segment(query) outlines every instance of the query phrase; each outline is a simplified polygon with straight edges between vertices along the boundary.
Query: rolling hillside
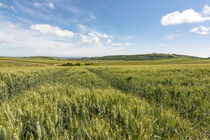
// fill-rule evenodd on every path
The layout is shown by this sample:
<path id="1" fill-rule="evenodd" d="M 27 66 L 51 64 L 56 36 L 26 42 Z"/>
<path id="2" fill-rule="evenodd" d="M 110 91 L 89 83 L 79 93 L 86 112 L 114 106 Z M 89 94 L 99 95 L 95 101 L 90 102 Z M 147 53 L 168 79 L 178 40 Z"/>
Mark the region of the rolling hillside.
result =
<path id="1" fill-rule="evenodd" d="M 106 56 L 102 57 L 82 58 L 71 58 L 73 59 L 68 58 L 56 57 L 42 56 L 22 57 L 0 57 L 0 67 L 10 67 L 19 66 L 23 67 L 27 66 L 60 66 L 67 63 L 71 63 L 75 64 L 78 63 L 83 64 L 88 63 L 92 63 L 100 65 L 150 65 L 171 64 L 208 64 L 210 63 L 210 59 L 201 58 L 190 56 L 183 55 L 169 54 L 145 54 L 143 55 L 126 55 Z"/>
<path id="2" fill-rule="evenodd" d="M 154 60 L 167 59 L 182 58 L 199 58 L 197 57 L 184 55 L 172 54 L 166 54 L 158 53 L 154 53 L 152 54 L 144 54 L 128 55 L 115 55 L 109 56 L 97 57 L 83 58 L 81 59 L 92 60 L 124 60 L 126 61 L 133 60 L 131 61 L 136 60 Z"/>

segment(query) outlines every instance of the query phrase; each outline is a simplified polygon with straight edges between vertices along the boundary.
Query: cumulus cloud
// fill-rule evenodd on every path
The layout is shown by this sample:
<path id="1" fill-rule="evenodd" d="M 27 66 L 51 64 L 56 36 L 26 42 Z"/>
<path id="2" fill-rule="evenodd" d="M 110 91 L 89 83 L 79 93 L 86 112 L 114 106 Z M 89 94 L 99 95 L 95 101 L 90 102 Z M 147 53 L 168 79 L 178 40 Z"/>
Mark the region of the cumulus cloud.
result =
<path id="1" fill-rule="evenodd" d="M 167 14 L 167 15 L 162 17 L 161 21 L 162 25 L 166 26 L 169 25 L 176 25 L 185 23 L 189 23 L 202 22 L 210 20 L 210 17 L 205 17 L 201 15 L 201 14 L 197 12 L 192 9 L 188 9 L 182 12 L 176 11 L 172 13 Z"/>
<path id="2" fill-rule="evenodd" d="M 31 29 L 39 31 L 44 34 L 53 34 L 59 37 L 66 37 L 71 38 L 75 35 L 74 34 L 72 31 L 66 30 L 62 30 L 60 27 L 56 26 L 52 26 L 48 24 L 34 24 L 36 25 L 31 25 L 30 27 Z"/>
<path id="3" fill-rule="evenodd" d="M 206 35 L 210 33 L 210 27 L 200 26 L 201 27 L 196 27 L 190 30 L 190 32 L 192 32 L 202 35 Z"/>
<path id="4" fill-rule="evenodd" d="M 201 22 L 208 21 L 210 20 L 210 7 L 207 5 L 206 4 L 203 8 L 202 12 L 197 12 L 193 9 L 188 9 L 181 12 L 177 11 L 170 13 L 162 17 L 161 22 L 161 23 L 163 26 L 172 25 L 176 25 L 186 23 L 197 23 Z"/>
<path id="5" fill-rule="evenodd" d="M 80 34 L 81 40 L 83 43 L 100 43 L 100 39 L 94 34 L 90 33 L 87 35 Z"/>
<path id="6" fill-rule="evenodd" d="M 99 32 L 94 29 L 93 29 L 81 24 L 79 24 L 79 28 L 83 33 L 84 34 L 80 34 L 81 40 L 84 43 L 100 43 L 102 41 L 106 43 L 104 44 L 111 44 L 112 42 L 112 40 L 110 40 L 114 37 L 111 35 L 109 35 L 105 33 Z"/>
<path id="7" fill-rule="evenodd" d="M 81 37 L 81 41 L 84 43 L 101 43 L 102 41 L 107 45 L 115 47 L 117 46 L 118 47 L 125 47 L 135 45 L 132 43 L 127 42 L 123 43 L 120 43 L 122 42 L 118 43 L 113 41 L 113 36 L 111 35 L 100 32 L 97 31 L 84 25 L 80 24 L 79 23 L 79 27 L 81 31 L 88 34 L 88 35 L 81 34 L 80 37 Z"/>

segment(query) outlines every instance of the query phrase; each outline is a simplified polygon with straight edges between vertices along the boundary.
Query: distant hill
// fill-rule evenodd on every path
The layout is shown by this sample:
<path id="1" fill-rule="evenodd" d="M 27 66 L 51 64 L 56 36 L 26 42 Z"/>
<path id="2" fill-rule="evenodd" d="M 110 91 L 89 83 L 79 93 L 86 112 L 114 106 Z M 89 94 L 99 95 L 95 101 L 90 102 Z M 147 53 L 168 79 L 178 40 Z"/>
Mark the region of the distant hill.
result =
<path id="1" fill-rule="evenodd" d="M 23 58 L 36 59 L 40 59 L 53 60 L 66 60 L 66 58 L 58 57 L 42 56 L 33 56 L 29 57 L 25 57 Z"/>
<path id="2" fill-rule="evenodd" d="M 135 61 L 133 60 L 156 60 L 165 59 L 180 58 L 199 58 L 197 57 L 184 55 L 170 54 L 154 53 L 150 54 L 144 54 L 128 55 L 114 55 L 110 56 L 96 57 L 91 57 L 81 58 L 84 60 L 123 60 L 127 61 L 131 60 Z"/>

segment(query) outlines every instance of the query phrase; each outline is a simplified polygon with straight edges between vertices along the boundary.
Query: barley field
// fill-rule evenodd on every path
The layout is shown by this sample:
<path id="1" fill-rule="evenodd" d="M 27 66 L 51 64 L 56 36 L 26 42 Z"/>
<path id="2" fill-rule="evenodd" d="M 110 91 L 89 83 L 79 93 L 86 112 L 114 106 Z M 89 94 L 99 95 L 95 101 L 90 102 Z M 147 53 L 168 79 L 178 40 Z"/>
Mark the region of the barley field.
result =
<path id="1" fill-rule="evenodd" d="M 0 72 L 0 140 L 39 139 L 59 139 L 63 140 L 72 139 L 210 139 L 210 64 L 185 64 L 167 65 L 161 64 L 159 65 L 133 65 L 115 66 L 111 65 L 103 66 L 96 66 L 64 67 L 60 66 L 48 67 L 1 67 Z"/>

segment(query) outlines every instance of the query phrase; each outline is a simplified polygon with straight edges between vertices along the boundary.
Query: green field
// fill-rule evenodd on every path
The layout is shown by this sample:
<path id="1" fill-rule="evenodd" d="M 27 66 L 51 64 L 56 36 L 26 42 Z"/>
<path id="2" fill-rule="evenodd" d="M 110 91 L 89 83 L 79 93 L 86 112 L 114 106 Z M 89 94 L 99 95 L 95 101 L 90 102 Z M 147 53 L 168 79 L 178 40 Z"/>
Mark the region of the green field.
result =
<path id="1" fill-rule="evenodd" d="M 94 60 L 82 59 L 71 59 L 71 60 L 63 58 L 64 59 L 53 57 L 28 57 L 24 58 L 6 57 L 0 57 L 0 67 L 15 67 L 17 66 L 22 67 L 41 66 L 59 66 L 66 63 L 74 63 L 72 64 L 79 63 L 83 64 L 86 63 L 93 63 L 99 65 L 143 65 L 151 65 L 170 64 L 210 64 L 210 59 L 196 58 L 187 57 L 173 58 L 169 59 L 145 60 L 133 60 L 129 61 L 121 60 L 98 60 L 92 59 Z"/>
<path id="2" fill-rule="evenodd" d="M 6 140 L 15 139 L 117 139 L 210 139 L 210 59 L 193 59 L 189 58 L 140 61 L 130 61 L 80 60 L 53 60 L 37 58 L 0 58 L 0 139 Z M 100 64 L 97 66 L 73 66 L 68 67 L 58 66 L 66 62 L 79 63 L 92 62 Z"/>

